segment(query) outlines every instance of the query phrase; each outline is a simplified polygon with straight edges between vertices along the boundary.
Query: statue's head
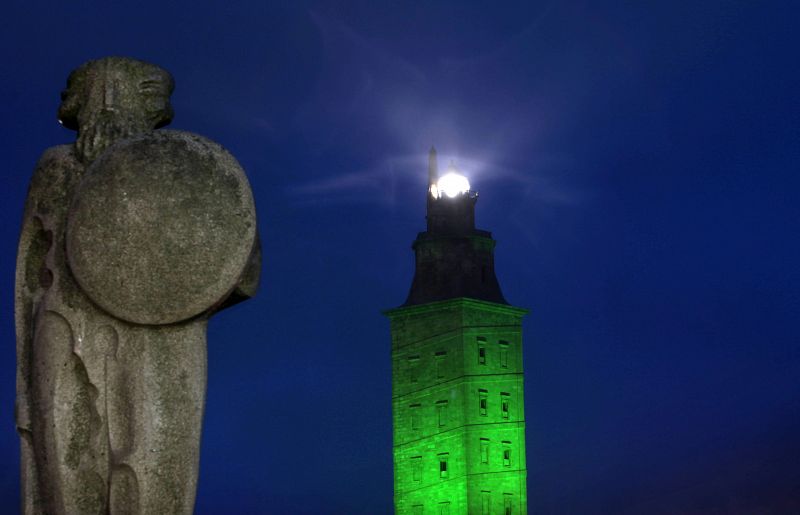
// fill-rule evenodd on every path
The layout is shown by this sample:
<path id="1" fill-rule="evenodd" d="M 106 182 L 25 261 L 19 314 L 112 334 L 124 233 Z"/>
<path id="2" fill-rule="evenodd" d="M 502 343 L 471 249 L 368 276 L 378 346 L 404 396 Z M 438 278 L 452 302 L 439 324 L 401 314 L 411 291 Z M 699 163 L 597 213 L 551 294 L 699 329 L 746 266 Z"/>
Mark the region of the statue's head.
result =
<path id="1" fill-rule="evenodd" d="M 71 73 L 67 81 L 67 88 L 61 93 L 62 101 L 58 113 L 58 119 L 63 126 L 78 132 L 76 144 L 79 156 L 86 162 L 90 162 L 116 140 L 165 126 L 171 121 L 173 114 L 169 99 L 174 87 L 174 81 L 167 71 L 150 63 L 122 57 L 109 57 L 85 63 Z"/>

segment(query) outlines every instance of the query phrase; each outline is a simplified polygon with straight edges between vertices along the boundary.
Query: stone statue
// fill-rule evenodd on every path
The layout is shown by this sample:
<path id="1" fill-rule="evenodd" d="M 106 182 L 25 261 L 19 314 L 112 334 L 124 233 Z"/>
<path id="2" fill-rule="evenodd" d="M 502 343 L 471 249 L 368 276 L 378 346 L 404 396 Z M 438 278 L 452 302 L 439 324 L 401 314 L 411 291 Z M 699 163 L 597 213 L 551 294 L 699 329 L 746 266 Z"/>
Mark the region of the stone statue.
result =
<path id="1" fill-rule="evenodd" d="M 132 59 L 113 57 L 88 62 L 70 74 L 59 111 L 59 122 L 78 133 L 76 143 L 47 149 L 36 166 L 27 197 L 18 252 L 15 299 L 18 368 L 17 427 L 21 437 L 22 511 L 26 514 L 177 514 L 193 512 L 198 472 L 200 436 L 206 385 L 206 323 L 211 314 L 254 295 L 258 283 L 260 256 L 252 195 L 247 179 L 235 159 L 216 143 L 188 132 L 155 130 L 171 122 L 172 76 L 157 66 Z"/>

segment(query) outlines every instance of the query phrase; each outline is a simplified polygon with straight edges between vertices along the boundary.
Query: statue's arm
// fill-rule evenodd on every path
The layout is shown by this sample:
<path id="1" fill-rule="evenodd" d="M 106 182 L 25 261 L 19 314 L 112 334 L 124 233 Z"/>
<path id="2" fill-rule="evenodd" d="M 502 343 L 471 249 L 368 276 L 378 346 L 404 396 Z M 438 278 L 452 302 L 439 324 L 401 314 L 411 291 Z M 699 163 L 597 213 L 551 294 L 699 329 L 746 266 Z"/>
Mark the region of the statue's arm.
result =
<path id="1" fill-rule="evenodd" d="M 234 291 L 245 298 L 250 298 L 255 295 L 259 284 L 261 269 L 261 245 L 258 233 L 256 233 L 254 244 L 248 263 L 238 284 Z"/>
<path id="2" fill-rule="evenodd" d="M 51 173 L 59 154 L 65 152 L 61 146 L 46 150 L 37 164 L 30 182 L 23 212 L 16 264 L 15 289 L 15 320 L 17 367 L 17 381 L 16 424 L 19 431 L 30 431 L 29 385 L 34 324 L 37 305 L 48 279 L 45 258 L 51 244 L 51 237 L 44 226 L 39 204 L 46 194 L 46 188 L 52 181 Z"/>
<path id="3" fill-rule="evenodd" d="M 251 254 L 247 264 L 239 281 L 232 292 L 213 312 L 220 311 L 253 297 L 256 293 L 259 284 L 261 269 L 261 248 L 260 239 L 257 232 L 256 236 Z"/>
<path id="4" fill-rule="evenodd" d="M 17 384 L 16 425 L 21 432 L 30 430 L 29 382 L 31 375 L 31 347 L 34 339 L 35 325 L 39 302 L 52 281 L 52 275 L 45 262 L 53 240 L 49 218 L 53 200 L 63 197 L 64 179 L 77 162 L 71 145 L 60 145 L 46 150 L 37 163 L 30 182 L 23 212 L 16 264 L 15 287 L 15 322 L 17 365 Z"/>

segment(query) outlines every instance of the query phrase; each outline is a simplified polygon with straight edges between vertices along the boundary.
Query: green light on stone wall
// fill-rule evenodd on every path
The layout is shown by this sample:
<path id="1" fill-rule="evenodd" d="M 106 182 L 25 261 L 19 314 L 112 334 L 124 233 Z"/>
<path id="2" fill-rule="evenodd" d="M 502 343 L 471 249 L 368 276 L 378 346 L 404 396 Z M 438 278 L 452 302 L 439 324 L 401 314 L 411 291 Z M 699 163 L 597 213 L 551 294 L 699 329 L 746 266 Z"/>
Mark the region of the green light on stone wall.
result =
<path id="1" fill-rule="evenodd" d="M 522 386 L 521 319 L 526 311 L 508 306 L 466 299 L 453 300 L 387 311 L 392 322 L 393 344 L 393 396 L 395 487 L 395 506 L 397 514 L 525 514 L 527 509 L 525 449 L 525 429 Z"/>

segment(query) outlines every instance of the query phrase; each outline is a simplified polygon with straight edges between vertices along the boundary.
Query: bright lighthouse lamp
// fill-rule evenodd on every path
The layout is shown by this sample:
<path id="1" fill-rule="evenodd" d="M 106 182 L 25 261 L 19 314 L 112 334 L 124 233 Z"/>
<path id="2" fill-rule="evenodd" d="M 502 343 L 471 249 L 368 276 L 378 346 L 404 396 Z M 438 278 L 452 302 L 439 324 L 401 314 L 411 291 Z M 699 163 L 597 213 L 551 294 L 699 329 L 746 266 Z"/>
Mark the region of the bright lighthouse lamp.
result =
<path id="1" fill-rule="evenodd" d="M 453 198 L 460 194 L 469 193 L 470 185 L 468 180 L 464 175 L 460 174 L 456 168 L 451 163 L 446 174 L 439 178 L 438 182 L 432 186 L 431 191 L 434 197 L 440 198 L 444 195 L 450 198 Z"/>

